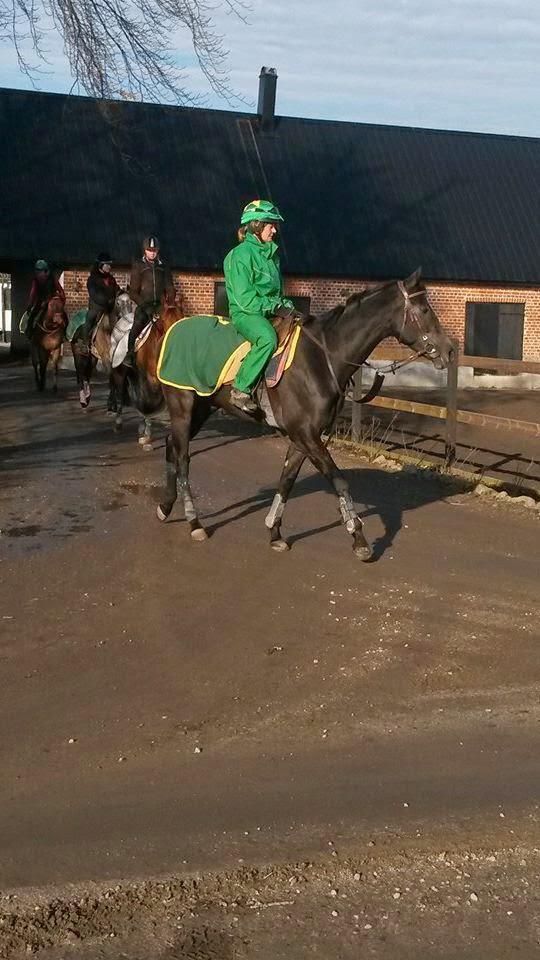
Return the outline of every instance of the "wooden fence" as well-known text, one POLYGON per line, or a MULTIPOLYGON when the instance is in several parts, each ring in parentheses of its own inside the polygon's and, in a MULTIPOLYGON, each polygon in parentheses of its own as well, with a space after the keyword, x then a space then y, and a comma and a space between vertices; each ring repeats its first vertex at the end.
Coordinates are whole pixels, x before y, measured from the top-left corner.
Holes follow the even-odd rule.
MULTIPOLYGON (((447 372, 446 397, 446 405, 442 406, 382 396, 374 398, 369 405, 440 419, 446 421, 445 445, 445 467, 451 466, 456 455, 457 423, 463 423, 498 430, 517 432, 540 439, 540 423, 490 415, 467 410, 459 410, 457 405, 458 371, 460 366, 482 369, 505 374, 528 373, 540 375, 540 362, 511 360, 496 358, 476 357, 460 354, 458 341, 454 340, 452 353, 447 372)), ((385 361, 403 359, 409 354, 401 347, 382 347, 375 351, 370 359, 385 361)), ((352 412, 351 437, 358 441, 361 437, 362 411, 367 408, 353 401, 352 412)), ((358 400, 366 390, 362 383, 362 370, 360 369, 355 377, 351 400, 358 400)), ((424 358, 418 358, 425 362, 432 362, 424 358)))

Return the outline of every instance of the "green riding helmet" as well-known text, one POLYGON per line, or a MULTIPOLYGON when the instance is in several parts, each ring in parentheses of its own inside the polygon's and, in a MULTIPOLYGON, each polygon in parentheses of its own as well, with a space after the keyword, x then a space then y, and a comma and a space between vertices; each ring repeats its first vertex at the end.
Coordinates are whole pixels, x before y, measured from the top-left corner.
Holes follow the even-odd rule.
POLYGON ((241 223, 243 225, 253 221, 272 222, 280 222, 284 219, 276 206, 270 201, 257 199, 247 204, 242 212, 241 223))
POLYGON ((38 259, 35 264, 35 272, 49 272, 49 267, 48 262, 42 259, 38 259))

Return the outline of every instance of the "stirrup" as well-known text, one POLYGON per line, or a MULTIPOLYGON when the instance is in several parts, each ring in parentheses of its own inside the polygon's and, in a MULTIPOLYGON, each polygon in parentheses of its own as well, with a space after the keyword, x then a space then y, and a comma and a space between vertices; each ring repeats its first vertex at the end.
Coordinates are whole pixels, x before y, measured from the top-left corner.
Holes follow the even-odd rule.
POLYGON ((241 410, 248 413, 255 413, 259 411, 259 406, 250 394, 232 387, 230 393, 230 399, 233 404, 241 410))

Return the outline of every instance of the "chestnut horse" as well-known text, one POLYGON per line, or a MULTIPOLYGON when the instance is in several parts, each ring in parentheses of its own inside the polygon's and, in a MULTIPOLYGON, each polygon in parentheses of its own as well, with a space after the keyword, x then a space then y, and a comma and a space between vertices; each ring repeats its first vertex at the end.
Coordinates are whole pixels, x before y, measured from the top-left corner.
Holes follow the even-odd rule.
POLYGON ((137 351, 135 369, 122 363, 111 371, 111 395, 115 418, 115 430, 121 430, 123 423, 123 405, 128 394, 130 400, 144 419, 139 428, 139 443, 149 448, 151 441, 151 417, 165 408, 165 404, 162 386, 157 377, 157 365, 162 341, 165 334, 172 324, 183 317, 180 307, 162 304, 159 319, 155 321, 148 337, 144 343, 137 351))
POLYGON ((64 339, 68 320, 62 299, 54 295, 35 320, 30 340, 32 361, 37 389, 42 392, 45 388, 47 367, 50 359, 52 360, 54 373, 53 392, 57 394, 58 386, 58 366, 61 354, 62 343, 64 339))

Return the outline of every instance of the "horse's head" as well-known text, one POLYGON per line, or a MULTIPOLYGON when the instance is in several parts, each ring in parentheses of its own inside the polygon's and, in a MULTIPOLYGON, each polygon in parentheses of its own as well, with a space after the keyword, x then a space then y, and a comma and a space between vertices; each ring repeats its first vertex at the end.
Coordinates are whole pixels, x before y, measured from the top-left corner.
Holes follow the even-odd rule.
POLYGON ((184 314, 179 306, 175 305, 170 305, 166 302, 164 302, 161 309, 160 320, 160 325, 164 332, 168 330, 176 321, 183 318, 184 314))
POLYGON ((132 303, 130 297, 126 292, 122 292, 117 296, 115 304, 116 313, 118 318, 123 318, 132 312, 132 303))
POLYGON ((443 369, 448 366, 452 345, 429 301, 426 289, 420 279, 421 274, 420 267, 410 277, 397 283, 398 304, 393 319, 393 335, 402 343, 410 347, 417 353, 428 357, 437 369, 443 369))
POLYGON ((50 330, 56 329, 65 323, 65 310, 63 300, 59 297, 55 296, 49 300, 45 317, 44 326, 50 330))

